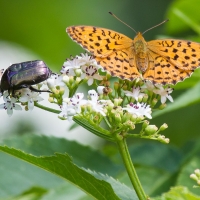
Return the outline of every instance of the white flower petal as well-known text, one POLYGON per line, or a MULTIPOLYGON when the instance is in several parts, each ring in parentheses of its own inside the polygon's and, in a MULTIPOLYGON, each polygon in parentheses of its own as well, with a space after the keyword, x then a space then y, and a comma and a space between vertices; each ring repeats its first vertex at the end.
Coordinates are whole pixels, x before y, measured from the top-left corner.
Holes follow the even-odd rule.
POLYGON ((131 103, 132 104, 128 104, 126 108, 123 108, 123 110, 125 110, 132 114, 136 114, 138 117, 141 116, 146 116, 146 117, 151 119, 152 118, 151 115, 151 110, 150 106, 143 103, 139 103, 135 104, 131 103))
POLYGON ((87 82, 89 87, 90 86, 93 84, 93 80, 95 79, 89 78, 87 82))
POLYGON ((7 113, 10 117, 13 113, 13 109, 7 109, 7 113))
POLYGON ((106 87, 103 86, 99 86, 98 85, 97 90, 99 94, 103 94, 104 92, 104 88, 106 87))
POLYGON ((33 100, 29 100, 28 103, 28 108, 29 110, 33 110, 34 106, 34 101, 33 100))
POLYGON ((169 95, 167 97, 171 103, 172 101, 173 103, 173 98, 169 95))

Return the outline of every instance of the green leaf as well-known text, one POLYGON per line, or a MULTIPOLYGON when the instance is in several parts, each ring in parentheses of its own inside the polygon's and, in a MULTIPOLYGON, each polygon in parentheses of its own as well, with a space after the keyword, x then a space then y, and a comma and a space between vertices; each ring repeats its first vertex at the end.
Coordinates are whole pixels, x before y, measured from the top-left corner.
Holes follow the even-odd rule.
POLYGON ((30 189, 15 197, 7 198, 5 199, 4 197, 4 200, 37 200, 41 199, 41 197, 48 191, 44 189, 39 187, 34 187, 30 189))
MULTIPOLYGON (((84 170, 73 164, 71 158, 66 154, 64 154, 56 153, 55 156, 43 157, 37 157, 12 148, 9 148, 5 146, 0 146, 0 150, 21 159, 35 165, 48 171, 69 181, 77 186, 90 195, 97 199, 119 199, 113 190, 114 186, 113 187, 113 188, 105 181, 101 179, 98 179, 93 176, 84 170)), ((126 196, 126 191, 124 191, 124 200, 127 199, 126 196)), ((115 185, 116 192, 120 187, 118 181, 118 187, 117 189, 115 185)), ((127 198, 131 199, 131 197, 127 198)))
POLYGON ((93 198, 89 196, 80 190, 79 190, 72 185, 68 183, 66 183, 58 187, 51 189, 42 196, 41 200, 60 200, 67 199, 80 200, 86 198, 89 200, 92 200, 93 198))
POLYGON ((154 198, 151 200, 200 200, 200 197, 197 196, 191 193, 188 189, 188 188, 180 186, 178 187, 174 187, 170 189, 170 191, 164 194, 160 197, 154 198))
POLYGON ((0 200, 56 200, 70 199, 77 200, 82 200, 85 198, 87 198, 87 200, 93 199, 83 192, 72 185, 68 183, 66 183, 59 186, 60 187, 53 188, 49 190, 48 191, 43 188, 35 187, 29 189, 21 194, 14 197, 6 198, 0 200))
POLYGON ((5 145, 16 148, 39 157, 40 155, 47 156, 53 155, 56 152, 64 153, 66 152, 71 156, 73 157, 74 163, 78 165, 79 166, 93 170, 103 173, 108 174, 111 176, 115 176, 122 170, 123 166, 114 163, 106 156, 102 154, 99 150, 95 150, 87 146, 81 145, 74 141, 69 141, 63 138, 49 137, 42 135, 34 135, 28 134, 30 135, 17 136, 9 137, 8 139, 4 139, 0 144, 5 145))
POLYGON ((4 200, 9 197, 19 195, 33 187, 39 187, 43 188, 47 190, 58 187, 60 185, 66 182, 53 174, 48 173, 48 172, 36 167, 31 165, 16 158, 8 155, 3 152, 0 152, 0 199, 4 200))
POLYGON ((174 1, 171 5, 168 10, 167 16, 170 20, 170 23, 166 24, 168 32, 171 34, 184 31, 190 28, 194 30, 197 33, 199 33, 199 23, 200 17, 198 13, 199 11, 200 2, 197 0, 192 0, 188 1, 174 1))
POLYGON ((184 93, 174 100, 174 102, 169 104, 165 109, 157 111, 153 113, 153 117, 157 117, 166 113, 183 108, 200 102, 200 81, 199 83, 194 86, 196 87, 194 87, 189 90, 188 90, 184 93))
POLYGON ((198 168, 199 170, 200 166, 200 161, 199 157, 195 157, 191 159, 187 161, 187 162, 182 168, 178 176, 177 182, 176 185, 181 185, 186 187, 190 189, 189 190, 195 194, 199 195, 200 197, 200 189, 198 188, 193 188, 194 185, 197 185, 195 181, 194 180, 190 178, 190 174, 194 173, 194 170, 198 168))

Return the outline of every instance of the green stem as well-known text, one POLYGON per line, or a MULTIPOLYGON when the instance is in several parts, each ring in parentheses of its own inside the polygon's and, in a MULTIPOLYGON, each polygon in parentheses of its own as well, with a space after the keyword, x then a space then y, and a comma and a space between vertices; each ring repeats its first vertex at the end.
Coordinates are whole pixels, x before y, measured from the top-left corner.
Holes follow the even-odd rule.
POLYGON ((117 142, 119 150, 125 166, 128 173, 130 179, 137 195, 138 195, 139 200, 145 200, 150 199, 146 195, 144 191, 137 175, 131 159, 126 142, 125 138, 123 138, 119 135, 118 134, 117 142))
POLYGON ((50 112, 54 113, 59 114, 61 111, 50 108, 42 105, 36 102, 34 102, 34 105, 37 107, 50 112))

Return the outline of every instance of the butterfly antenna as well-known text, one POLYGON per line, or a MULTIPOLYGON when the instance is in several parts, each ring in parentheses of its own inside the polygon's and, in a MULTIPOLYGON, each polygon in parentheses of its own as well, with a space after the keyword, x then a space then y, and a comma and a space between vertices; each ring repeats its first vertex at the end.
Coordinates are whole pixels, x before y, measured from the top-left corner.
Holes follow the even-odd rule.
POLYGON ((121 20, 115 15, 111 12, 108 13, 110 14, 117 19, 117 20, 121 22, 131 29, 137 34, 137 32, 130 26, 121 20))
POLYGON ((150 30, 163 24, 169 21, 169 19, 167 19, 162 22, 148 29, 141 34, 143 34, 150 30))

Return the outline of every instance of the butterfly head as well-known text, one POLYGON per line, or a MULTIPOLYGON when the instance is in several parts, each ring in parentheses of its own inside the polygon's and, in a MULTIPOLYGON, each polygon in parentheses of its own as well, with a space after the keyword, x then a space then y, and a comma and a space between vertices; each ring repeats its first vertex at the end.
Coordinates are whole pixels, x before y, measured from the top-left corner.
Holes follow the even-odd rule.
POLYGON ((145 40, 142 35, 142 33, 138 32, 138 33, 135 37, 133 42, 134 44, 134 48, 136 55, 142 52, 145 52, 146 53, 147 48, 147 44, 145 40))

